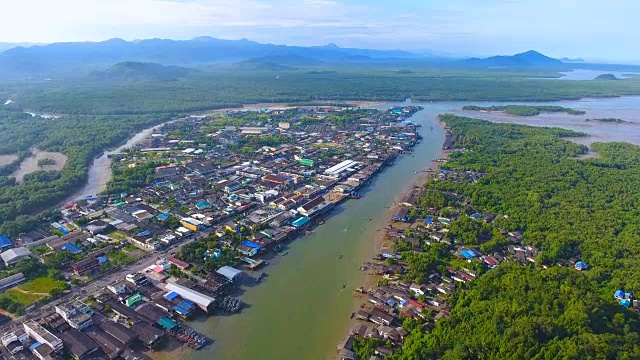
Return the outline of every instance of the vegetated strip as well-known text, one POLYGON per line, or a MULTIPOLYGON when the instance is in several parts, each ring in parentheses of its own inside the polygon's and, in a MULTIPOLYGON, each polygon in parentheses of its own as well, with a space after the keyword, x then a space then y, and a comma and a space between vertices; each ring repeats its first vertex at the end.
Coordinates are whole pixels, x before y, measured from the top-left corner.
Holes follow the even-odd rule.
POLYGON ((506 105, 482 107, 478 106, 469 105, 463 107, 463 110, 476 111, 486 111, 491 112, 495 111, 504 112, 508 114, 520 116, 535 116, 540 114, 543 112, 562 112, 573 115, 583 115, 587 112, 580 110, 558 106, 546 106, 524 105, 506 105))

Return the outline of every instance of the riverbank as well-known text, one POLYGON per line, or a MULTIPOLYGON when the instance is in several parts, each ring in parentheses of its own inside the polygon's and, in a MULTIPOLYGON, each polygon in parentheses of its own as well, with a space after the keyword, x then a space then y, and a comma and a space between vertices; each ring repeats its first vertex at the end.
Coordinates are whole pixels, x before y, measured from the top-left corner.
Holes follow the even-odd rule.
MULTIPOLYGON (((361 250, 366 254, 370 254, 372 249, 375 255, 379 254, 386 250, 391 249, 391 245, 388 241, 387 230, 397 228, 402 229, 407 228, 407 224, 393 222, 393 216, 402 207, 401 201, 414 189, 423 187, 428 180, 436 177, 440 169, 441 162, 435 160, 449 160, 450 151, 442 148, 442 146, 437 158, 430 162, 429 166, 422 170, 418 171, 412 183, 401 192, 397 194, 392 205, 387 207, 382 217, 384 226, 376 228, 376 234, 373 238, 373 248, 371 242, 365 242, 366 249, 361 250)), ((377 285, 379 281, 383 280, 383 277, 372 272, 367 268, 365 277, 361 286, 353 288, 353 296, 358 298, 354 303, 352 314, 356 313, 366 305, 368 301, 366 291, 377 285)), ((341 331, 341 334, 347 334, 353 326, 362 322, 353 317, 341 331)), ((330 358, 336 360, 341 360, 340 354, 331 348, 330 358)), ((446 134, 448 131, 446 125, 436 117, 436 121, 441 128, 446 134)))

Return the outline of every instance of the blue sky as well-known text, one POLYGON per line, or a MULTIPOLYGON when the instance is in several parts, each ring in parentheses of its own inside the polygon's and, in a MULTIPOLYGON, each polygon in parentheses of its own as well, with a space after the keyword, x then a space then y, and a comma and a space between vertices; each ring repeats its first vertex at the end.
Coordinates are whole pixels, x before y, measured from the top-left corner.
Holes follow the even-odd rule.
POLYGON ((637 45, 640 38, 640 1, 633 0, 411 0, 101 0, 22 0, 9 2, 0 9, 0 41, 10 42, 100 41, 115 37, 127 39, 154 38, 187 39, 203 35, 229 39, 247 38, 255 41, 297 45, 320 45, 332 42, 344 47, 360 47, 394 49, 428 49, 436 52, 463 55, 511 54, 532 49, 557 57, 569 56, 600 60, 620 60, 640 62, 640 49, 637 45))

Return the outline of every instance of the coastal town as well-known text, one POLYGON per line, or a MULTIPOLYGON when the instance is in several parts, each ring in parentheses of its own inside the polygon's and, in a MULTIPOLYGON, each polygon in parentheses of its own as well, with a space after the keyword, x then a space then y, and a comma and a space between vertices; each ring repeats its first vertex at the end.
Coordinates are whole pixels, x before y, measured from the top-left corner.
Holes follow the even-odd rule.
MULTIPOLYGON (((268 274, 269 256, 287 256, 288 243, 315 230, 342 201, 360 199, 362 191, 379 172, 392 165, 397 157, 410 152, 422 139, 410 117, 422 108, 415 106, 393 107, 383 110, 325 106, 253 111, 231 110, 208 116, 191 116, 177 119, 160 127, 133 148, 111 155, 113 177, 104 193, 69 202, 51 212, 50 217, 33 224, 32 231, 13 237, 0 236, 2 270, 0 306, 2 313, 2 351, 8 359, 53 359, 68 356, 78 359, 146 359, 150 352, 182 345, 198 350, 210 346, 213 340, 186 325, 191 319, 240 312, 245 304, 235 295, 247 283, 258 285, 268 274)), ((408 223, 408 211, 400 220, 408 223)))

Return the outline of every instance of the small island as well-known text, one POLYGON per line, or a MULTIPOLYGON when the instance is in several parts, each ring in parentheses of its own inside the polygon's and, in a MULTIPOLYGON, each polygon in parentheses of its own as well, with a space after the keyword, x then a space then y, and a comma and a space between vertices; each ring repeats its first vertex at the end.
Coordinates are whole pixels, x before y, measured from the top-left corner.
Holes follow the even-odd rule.
POLYGON ((594 119, 587 119, 584 121, 595 121, 609 123, 627 123, 629 122, 618 118, 596 118, 594 119))
POLYGON ((522 116, 535 116, 545 112, 562 112, 573 115, 584 115, 585 111, 558 106, 542 106, 520 105, 513 105, 491 106, 485 107, 470 105, 462 107, 463 110, 476 111, 501 112, 513 115, 522 116))
POLYGON ((619 80, 621 79, 612 74, 600 74, 602 75, 598 75, 594 80, 619 80))

